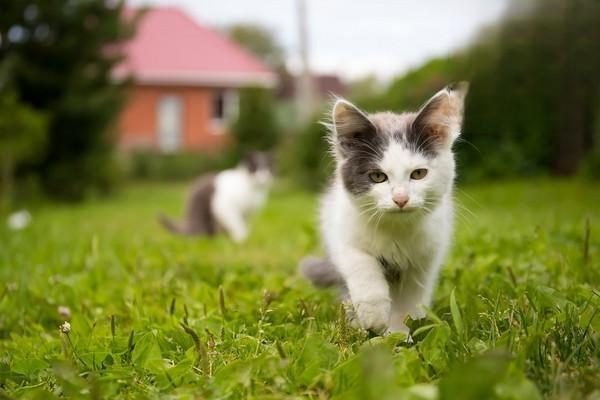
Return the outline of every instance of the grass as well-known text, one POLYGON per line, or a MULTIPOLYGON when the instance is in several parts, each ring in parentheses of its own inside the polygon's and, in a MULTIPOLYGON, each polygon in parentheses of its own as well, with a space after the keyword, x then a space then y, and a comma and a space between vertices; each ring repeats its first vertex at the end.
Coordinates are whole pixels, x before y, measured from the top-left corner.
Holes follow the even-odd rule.
POLYGON ((490 184, 457 191, 460 207, 455 241, 427 320, 409 322, 413 331, 412 344, 399 335, 370 338, 346 325, 343 311, 332 292, 314 290, 294 272, 298 259, 319 249, 315 222, 316 197, 297 191, 276 191, 256 223, 250 241, 238 247, 225 238, 197 240, 176 238, 160 230, 154 219, 159 210, 178 216, 185 190, 181 185, 135 185, 111 200, 74 206, 48 205, 33 211, 34 223, 24 231, 12 232, 0 226, 0 398, 187 398, 490 399, 567 399, 600 398, 600 295, 599 288, 600 187, 574 182, 540 181, 490 184), (58 326, 70 319, 70 332, 61 334, 58 326))

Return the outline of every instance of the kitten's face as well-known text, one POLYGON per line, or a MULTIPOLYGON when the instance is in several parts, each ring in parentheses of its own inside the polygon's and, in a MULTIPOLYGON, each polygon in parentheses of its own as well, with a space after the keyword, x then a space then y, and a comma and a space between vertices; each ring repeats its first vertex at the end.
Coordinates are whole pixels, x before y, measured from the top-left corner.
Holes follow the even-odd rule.
POLYGON ((373 214, 374 211, 409 215, 428 212, 436 207, 440 199, 450 190, 454 177, 454 160, 451 148, 453 141, 458 137, 462 116, 463 103, 467 88, 466 84, 460 84, 452 88, 447 88, 437 93, 419 112, 402 114, 382 113, 367 115, 349 103, 341 100, 336 103, 333 113, 334 127, 334 141, 338 164, 338 169, 345 187, 366 214, 373 214))
POLYGON ((252 177, 259 185, 268 186, 272 183, 273 177, 273 162, 271 154, 264 152, 252 152, 245 157, 242 161, 243 166, 248 170, 252 177))

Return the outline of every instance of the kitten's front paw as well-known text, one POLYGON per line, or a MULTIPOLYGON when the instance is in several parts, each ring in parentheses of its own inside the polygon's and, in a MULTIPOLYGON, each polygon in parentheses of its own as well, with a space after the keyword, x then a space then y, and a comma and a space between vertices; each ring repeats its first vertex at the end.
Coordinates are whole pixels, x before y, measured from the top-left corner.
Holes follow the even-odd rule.
POLYGON ((387 330, 390 317, 391 301, 385 297, 380 299, 373 299, 358 301, 354 304, 357 322, 362 329, 373 331, 375 333, 382 334, 387 330))

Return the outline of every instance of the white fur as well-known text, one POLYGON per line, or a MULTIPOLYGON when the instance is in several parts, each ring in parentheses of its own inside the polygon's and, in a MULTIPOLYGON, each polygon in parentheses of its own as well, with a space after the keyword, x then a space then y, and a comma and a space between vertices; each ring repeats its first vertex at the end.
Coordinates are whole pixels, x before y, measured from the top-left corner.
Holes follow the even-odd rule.
MULTIPOLYGON (((407 314, 416 318, 423 316, 421 306, 429 304, 440 266, 449 246, 453 217, 451 192, 450 187, 443 188, 441 197, 432 211, 425 213, 420 210, 408 210, 412 203, 420 203, 427 194, 420 186, 427 186, 427 178, 434 184, 436 172, 431 170, 423 180, 410 182, 407 176, 413 168, 409 160, 397 159, 397 164, 404 167, 394 169, 400 176, 383 183, 375 186, 378 192, 373 194, 382 209, 392 207, 391 198, 393 190, 400 188, 409 192, 410 199, 406 211, 375 214, 366 211, 368 205, 358 204, 344 188, 339 177, 323 199, 321 211, 321 226, 327 251, 332 261, 345 280, 361 327, 381 331, 387 328, 391 331, 406 331, 403 321, 407 314), (403 269, 400 286, 390 287, 383 274, 382 268, 376 259, 382 257, 403 269)), ((421 161, 418 167, 424 167, 421 161)), ((391 150, 389 157, 394 157, 391 150)))
POLYGON ((242 242, 248 237, 248 226, 250 218, 262 207, 266 200, 272 179, 271 173, 263 169, 251 174, 244 166, 238 168, 222 171, 215 178, 215 190, 211 202, 212 211, 220 229, 224 230, 235 242, 242 242))
MULTIPOLYGON (((338 168, 333 184, 323 198, 320 213, 321 228, 327 252, 332 262, 345 281, 360 327, 378 332, 391 331, 408 331, 403 321, 408 314, 415 319, 423 317, 423 306, 429 306, 440 267, 450 245, 453 217, 452 189, 455 165, 450 143, 432 159, 410 150, 402 143, 392 141, 379 163, 380 170, 389 177, 386 181, 372 186, 368 193, 358 196, 353 195, 346 190, 342 182, 341 168, 346 161, 337 153, 338 168), (383 258, 401 270, 401 278, 398 284, 390 285, 386 279, 378 258, 383 258), (409 201, 402 210, 393 202, 392 195, 398 191, 408 195, 409 201), (429 171, 422 180, 410 179, 411 172, 419 168, 425 168, 429 171)), ((457 138, 459 125, 455 125, 456 129, 452 134, 451 139, 457 138)))

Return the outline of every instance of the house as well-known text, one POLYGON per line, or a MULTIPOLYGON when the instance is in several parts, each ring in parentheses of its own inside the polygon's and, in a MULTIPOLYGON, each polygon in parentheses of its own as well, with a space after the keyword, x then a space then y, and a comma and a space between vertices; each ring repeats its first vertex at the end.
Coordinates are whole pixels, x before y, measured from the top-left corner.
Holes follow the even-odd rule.
POLYGON ((299 76, 287 72, 279 75, 279 80, 277 88, 277 92, 279 120, 280 127, 285 131, 298 131, 298 127, 310 122, 311 118, 318 117, 324 108, 325 109, 335 96, 340 97, 344 97, 348 92, 348 87, 337 75, 331 74, 311 74, 310 87, 309 105, 307 114, 299 112, 299 85, 300 81, 299 76), (308 121, 304 119, 308 117, 308 121))
POLYGON ((158 7, 146 11, 139 22, 136 34, 124 47, 125 59, 112 73, 115 78, 133 77, 133 82, 126 104, 120 116, 117 127, 119 148, 123 150, 155 150, 166 152, 210 150, 225 142, 227 131, 227 122, 236 117, 239 89, 246 86, 275 87, 276 75, 258 59, 221 34, 198 23, 178 9, 169 7, 158 7))
MULTIPOLYGON (((312 74, 312 88, 317 101, 325 101, 330 100, 332 96, 338 96, 343 97, 348 91, 347 85, 341 80, 339 76, 332 74, 312 74)), ((280 83, 278 89, 278 94, 279 98, 292 100, 296 97, 296 86, 299 78, 288 73, 280 83)))

